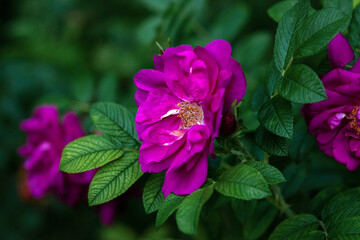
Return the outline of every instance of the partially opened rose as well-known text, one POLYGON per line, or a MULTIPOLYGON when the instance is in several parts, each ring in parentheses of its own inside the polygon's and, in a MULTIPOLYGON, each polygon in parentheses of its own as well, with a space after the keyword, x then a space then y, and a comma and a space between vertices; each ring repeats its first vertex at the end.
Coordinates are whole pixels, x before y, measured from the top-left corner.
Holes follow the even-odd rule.
MULTIPOLYGON (((63 122, 60 118, 56 106, 47 105, 36 108, 32 117, 23 121, 20 126, 21 130, 26 132, 28 141, 25 145, 19 148, 19 154, 26 159, 24 166, 26 172, 27 178, 26 182, 31 194, 35 198, 41 198, 48 194, 55 194, 58 199, 68 205, 73 206, 82 201, 87 201, 87 196, 89 185, 97 170, 91 170, 86 172, 73 174, 64 173, 59 171, 59 166, 62 152, 64 147, 70 142, 85 135, 77 116, 73 112, 69 112, 64 115, 63 122)), ((114 201, 99 206, 100 216, 103 223, 109 225, 114 220, 116 207, 114 201)))
POLYGON ((316 139, 321 150, 326 154, 334 158, 339 162, 346 165, 349 170, 355 170, 360 164, 360 114, 359 110, 360 106, 360 60, 357 61, 352 68, 346 65, 355 58, 353 51, 349 43, 342 34, 338 34, 329 44, 329 57, 331 65, 334 69, 322 77, 322 81, 326 90, 328 99, 321 102, 305 105, 303 111, 308 127, 309 133, 316 135, 316 139), (344 67, 349 68, 347 71, 344 67))
POLYGON ((241 101, 245 93, 246 87, 246 81, 240 64, 231 57, 232 50, 230 44, 223 40, 216 40, 203 47, 198 46, 194 49, 189 45, 167 48, 161 56, 154 56, 155 69, 144 69, 135 74, 134 81, 138 89, 135 96, 135 101, 139 107, 136 117, 136 126, 139 138, 142 142, 139 159, 142 171, 155 173, 166 170, 165 180, 162 191, 166 197, 171 192, 180 195, 190 194, 201 187, 206 180, 208 167, 208 156, 213 153, 213 141, 219 134, 219 129, 222 115, 230 111, 232 103, 236 100, 241 101))

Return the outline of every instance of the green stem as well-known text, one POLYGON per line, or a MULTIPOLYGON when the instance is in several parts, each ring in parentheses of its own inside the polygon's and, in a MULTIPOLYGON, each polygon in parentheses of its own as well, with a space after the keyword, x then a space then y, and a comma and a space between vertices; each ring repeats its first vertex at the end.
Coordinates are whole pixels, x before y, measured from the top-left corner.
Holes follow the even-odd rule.
POLYGON ((236 148, 240 150, 241 151, 239 151, 232 149, 231 152, 233 154, 242 157, 241 161, 243 162, 250 161, 254 160, 254 159, 242 142, 237 138, 236 139, 236 148))
POLYGON ((281 190, 279 186, 277 185, 270 185, 270 187, 273 193, 273 196, 267 198, 267 200, 271 203, 276 207, 288 217, 292 217, 296 215, 292 210, 290 207, 290 206, 285 200, 281 193, 281 190))
POLYGON ((293 58, 292 56, 287 66, 282 72, 282 76, 284 76, 286 72, 290 67, 294 59, 293 58))

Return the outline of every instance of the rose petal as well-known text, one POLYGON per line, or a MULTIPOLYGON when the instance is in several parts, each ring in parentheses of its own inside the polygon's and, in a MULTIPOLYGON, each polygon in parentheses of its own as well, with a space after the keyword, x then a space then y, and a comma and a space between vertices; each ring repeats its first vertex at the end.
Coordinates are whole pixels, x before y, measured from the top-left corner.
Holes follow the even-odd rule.
MULTIPOLYGON (((206 179, 207 174, 208 162, 207 151, 203 151, 201 157, 193 156, 198 159, 194 165, 193 169, 187 170, 186 165, 182 165, 182 166, 178 168, 174 168, 170 169, 166 172, 165 179, 162 191, 166 198, 170 193, 174 193, 178 195, 183 195, 190 194, 200 188, 204 183, 206 179)), ((193 162, 190 159, 189 162, 193 162)))
POLYGON ((357 73, 360 73, 360 57, 353 66, 353 67, 350 71, 357 73))
POLYGON ((166 86, 164 75, 162 72, 151 69, 142 69, 135 75, 134 80, 135 85, 140 89, 146 91, 150 91, 154 89, 165 88, 166 86))
POLYGON ((334 138, 332 147, 333 149, 333 155, 335 159, 339 162, 343 164, 346 164, 347 168, 351 171, 354 171, 360 164, 359 159, 354 158, 351 153, 349 148, 348 141, 348 137, 345 136, 345 128, 343 128, 335 138, 334 138))
POLYGON ((135 121, 136 123, 149 124, 156 122, 161 120, 163 116, 167 114, 171 110, 180 108, 176 105, 181 101, 178 98, 165 89, 158 89, 150 92, 145 102, 144 102, 139 106, 135 121))
POLYGON ((66 144, 78 138, 85 136, 85 132, 84 132, 80 123, 80 122, 74 112, 69 112, 65 114, 64 118, 64 122, 63 127, 64 125, 65 139, 65 143, 63 144, 66 144))
POLYGON ((236 61, 234 59, 230 59, 229 64, 229 66, 232 71, 232 75, 231 80, 227 87, 226 86, 226 90, 223 113, 226 113, 230 111, 232 103, 236 100, 238 101, 235 103, 239 103, 243 98, 245 94, 247 85, 245 77, 240 64, 236 61))
POLYGON ((205 49, 211 53, 214 56, 218 63, 221 68, 226 68, 229 60, 231 57, 232 49, 230 43, 224 40, 214 40, 205 46, 205 49))
POLYGON ((330 63, 333 69, 334 68, 344 68, 348 63, 352 61, 355 57, 353 50, 350 44, 344 36, 340 33, 339 34, 335 36, 333 40, 329 43, 328 47, 328 51, 330 63))
POLYGON ((112 224, 115 219, 117 210, 116 200, 112 200, 99 206, 100 216, 101 221, 104 225, 109 226, 112 224))

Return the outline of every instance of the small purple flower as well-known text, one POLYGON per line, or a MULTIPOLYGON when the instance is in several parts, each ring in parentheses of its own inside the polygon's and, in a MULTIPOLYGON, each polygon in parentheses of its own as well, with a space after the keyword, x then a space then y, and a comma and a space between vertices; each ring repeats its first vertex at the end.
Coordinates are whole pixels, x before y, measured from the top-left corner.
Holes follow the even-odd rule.
POLYGON ((315 134, 319 146, 322 151, 329 156, 333 157, 339 162, 346 165, 349 170, 354 171, 360 164, 360 114, 359 110, 360 104, 360 60, 357 61, 352 68, 345 70, 345 66, 355 58, 354 53, 349 43, 344 36, 340 32, 329 44, 329 55, 330 63, 333 69, 321 78, 329 99, 316 103, 305 105, 302 110, 303 114, 308 125, 308 130, 310 134, 315 134))
POLYGON ((228 113, 234 100, 241 101, 245 93, 246 87, 246 82, 243 72, 239 63, 231 57, 232 50, 230 44, 223 40, 215 40, 203 48, 199 46, 194 49, 189 45, 167 48, 161 56, 154 56, 155 69, 142 69, 134 76, 134 81, 138 89, 135 95, 135 101, 139 107, 136 117, 136 127, 139 138, 142 143, 139 159, 142 171, 155 173, 166 170, 165 180, 162 190, 165 196, 172 192, 179 195, 190 194, 201 187, 206 180, 208 165, 208 154, 214 155, 213 139, 218 136, 222 115, 228 113))
MULTIPOLYGON (((58 170, 63 148, 70 142, 85 135, 80 123, 76 116, 72 111, 65 114, 63 121, 60 121, 57 107, 48 105, 37 107, 35 110, 32 118, 23 121, 20 126, 21 130, 26 131, 28 141, 25 145, 19 148, 19 155, 26 158, 24 166, 27 173, 27 184, 31 193, 34 198, 41 198, 48 194, 55 194, 59 200, 70 206, 74 206, 80 202, 87 200, 87 195, 89 184, 97 170, 92 170, 82 173, 73 174, 63 173, 58 170)), ((103 219, 105 224, 110 224, 114 218, 114 213, 110 213, 110 209, 114 210, 113 203, 100 206, 101 219, 103 219), (107 210, 102 209, 103 207, 107 210)))

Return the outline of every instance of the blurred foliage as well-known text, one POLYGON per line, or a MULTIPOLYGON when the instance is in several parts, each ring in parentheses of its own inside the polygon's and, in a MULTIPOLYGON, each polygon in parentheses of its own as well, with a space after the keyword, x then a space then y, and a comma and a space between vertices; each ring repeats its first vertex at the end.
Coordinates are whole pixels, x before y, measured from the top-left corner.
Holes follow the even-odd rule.
MULTIPOLYGON (((17 157, 16 149, 25 142, 25 136, 17 129, 21 120, 29 117, 35 105, 48 103, 56 103, 62 112, 72 109, 79 113, 87 130, 91 132, 92 126, 87 116, 88 104, 97 101, 116 101, 136 113, 136 107, 133 98, 136 89, 132 81, 134 75, 139 69, 152 67, 152 56, 159 51, 154 42, 158 41, 162 46, 167 46, 169 38, 172 46, 182 44, 205 45, 212 40, 220 38, 230 41, 233 47, 233 57, 242 64, 248 83, 247 93, 241 108, 241 115, 249 132, 255 130, 259 124, 251 110, 251 98, 263 82, 271 56, 276 24, 267 15, 267 9, 278 1, 248 0, 241 1, 231 0, 220 1, 210 0, 137 0, 132 1, 116 0, 101 1, 67 0, 14 0, 4 2, 0 11, 0 113, 0 191, 0 239, 102 239, 106 240, 129 239, 192 239, 177 231, 174 218, 157 232, 154 227, 155 215, 145 215, 140 198, 124 199, 124 205, 115 224, 109 228, 101 225, 96 210, 91 210, 84 204, 74 209, 68 208, 50 197, 40 201, 19 198, 21 167, 24 160, 17 157)), ((297 145, 290 145, 290 158, 270 158, 272 163, 283 170, 288 180, 283 187, 284 194, 294 204, 295 210, 307 210, 294 193, 300 192, 302 199, 309 199, 324 187, 340 184, 353 184, 360 179, 354 174, 348 173, 343 166, 328 158, 318 151, 307 154, 309 149, 315 148, 313 137, 304 133, 304 123, 300 122, 293 132, 297 145)), ((232 239, 236 239, 239 224, 236 219, 223 219, 231 209, 226 207, 217 208, 205 225, 210 225, 225 221, 227 233, 221 235, 222 229, 216 228, 207 233, 201 225, 196 239, 232 239)), ((300 118, 299 106, 295 111, 295 120, 300 118)), ((272 218, 281 220, 281 216, 270 214, 272 218)), ((316 8, 320 1, 313 1, 316 8)), ((249 236, 257 232, 246 232, 249 236)), ((252 149, 257 156, 257 149, 252 149)), ((254 231, 249 227, 246 231, 254 231)))

